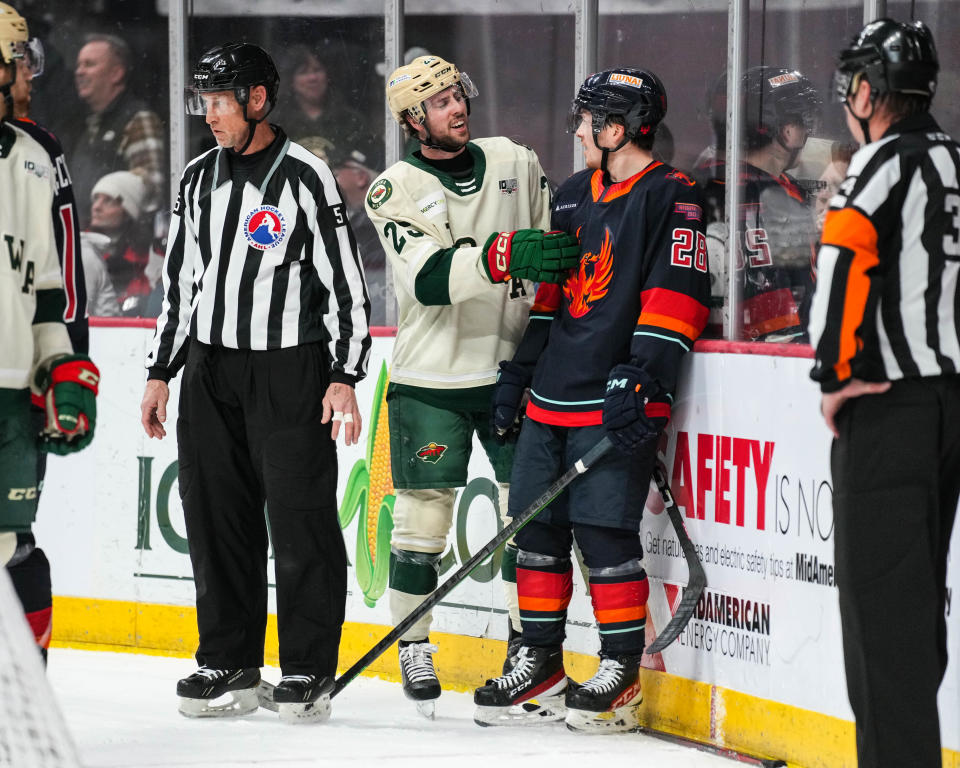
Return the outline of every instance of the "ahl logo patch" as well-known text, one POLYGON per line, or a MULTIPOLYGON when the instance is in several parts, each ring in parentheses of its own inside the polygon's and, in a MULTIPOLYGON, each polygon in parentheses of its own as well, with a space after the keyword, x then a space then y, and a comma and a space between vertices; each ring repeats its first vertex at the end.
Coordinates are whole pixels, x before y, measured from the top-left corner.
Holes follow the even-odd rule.
POLYGON ((244 222, 244 235, 250 245, 255 248, 264 251, 278 246, 285 238, 287 233, 285 218, 278 208, 268 205, 261 205, 249 213, 244 222))
POLYGON ((417 451, 417 457, 425 462, 435 464, 441 459, 448 447, 431 441, 429 444, 422 447, 417 451))
POLYGON ((509 195, 517 192, 519 187, 517 178, 511 178, 509 179, 503 179, 499 180, 499 189, 502 194, 509 195))
POLYGON ((367 197, 367 201, 371 208, 376 209, 388 200, 392 193, 392 185, 388 179, 380 179, 371 187, 367 197))

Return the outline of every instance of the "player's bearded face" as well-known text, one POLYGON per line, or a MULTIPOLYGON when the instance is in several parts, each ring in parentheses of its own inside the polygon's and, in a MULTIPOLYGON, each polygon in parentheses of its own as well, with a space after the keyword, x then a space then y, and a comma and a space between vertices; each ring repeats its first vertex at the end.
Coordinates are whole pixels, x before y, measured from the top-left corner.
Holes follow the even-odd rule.
POLYGON ((450 151, 456 151, 463 147, 470 139, 467 104, 459 85, 454 85, 427 99, 425 103, 426 113, 425 125, 434 143, 450 149, 450 151))

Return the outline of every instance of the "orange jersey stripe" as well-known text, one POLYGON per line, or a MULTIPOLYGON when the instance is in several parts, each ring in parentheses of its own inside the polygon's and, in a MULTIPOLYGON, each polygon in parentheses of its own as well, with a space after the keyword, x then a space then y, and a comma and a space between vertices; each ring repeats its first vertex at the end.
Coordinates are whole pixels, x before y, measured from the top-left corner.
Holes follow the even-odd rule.
POLYGON ((591 177, 591 189, 593 197, 593 202, 609 202, 630 192, 633 186, 648 172, 663 164, 658 161, 654 161, 638 173, 621 182, 617 182, 605 188, 603 184, 603 174, 598 168, 591 177))
POLYGON ((642 620, 646 618, 646 606, 631 606, 631 607, 608 609, 599 609, 595 608, 594 612, 597 623, 615 623, 642 620))
POLYGON ((686 337, 692 342, 699 336, 701 330, 690 324, 665 315, 643 312, 640 316, 637 324, 657 327, 676 332, 681 334, 686 337))
POLYGON ((870 281, 867 272, 879 263, 877 233, 873 223, 861 212, 852 208, 829 211, 825 221, 822 242, 853 251, 853 256, 847 276, 839 343, 838 360, 834 367, 838 380, 842 382, 852 377, 850 362, 862 345, 862 340, 857 337, 857 331, 862 323, 870 288, 870 281))

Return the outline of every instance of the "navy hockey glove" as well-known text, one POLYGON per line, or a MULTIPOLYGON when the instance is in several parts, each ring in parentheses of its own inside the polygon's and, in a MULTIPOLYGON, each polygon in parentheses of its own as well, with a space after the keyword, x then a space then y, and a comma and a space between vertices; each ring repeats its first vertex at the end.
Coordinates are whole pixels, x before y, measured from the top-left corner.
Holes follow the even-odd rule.
POLYGON ((493 233, 487 240, 483 248, 485 255, 484 265, 488 277, 492 283, 506 282, 511 278, 527 279, 535 282, 558 283, 565 281, 568 271, 578 266, 580 261, 580 246, 576 237, 560 231, 543 232, 537 229, 525 229, 512 232, 493 233))
POLYGON ((618 364, 611 371, 608 379, 602 414, 603 422, 613 443, 623 451, 631 453, 651 442, 655 443, 669 420, 671 408, 668 397, 643 369, 630 364, 618 364))
POLYGON ((531 374, 525 366, 509 361, 501 361, 492 402, 492 421, 494 436, 501 443, 515 440, 519 433, 523 414, 522 404, 525 391, 531 380, 531 374))
POLYGON ((43 393, 43 405, 45 412, 45 426, 40 435, 40 450, 59 455, 63 455, 81 450, 91 443, 93 438, 96 419, 96 396, 98 392, 100 373, 96 365, 85 355, 68 355, 56 359, 36 372, 35 383, 43 393))

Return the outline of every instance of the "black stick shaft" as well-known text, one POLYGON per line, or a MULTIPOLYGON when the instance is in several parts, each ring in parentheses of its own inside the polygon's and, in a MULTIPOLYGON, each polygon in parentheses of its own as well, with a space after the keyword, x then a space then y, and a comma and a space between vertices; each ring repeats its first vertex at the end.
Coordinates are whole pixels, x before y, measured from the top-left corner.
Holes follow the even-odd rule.
POLYGON ((402 636, 407 630, 436 605, 499 547, 532 519, 569 485, 577 477, 585 472, 612 447, 611 441, 605 436, 528 507, 517 516, 481 549, 477 552, 380 641, 335 681, 331 697, 335 696, 402 636))

